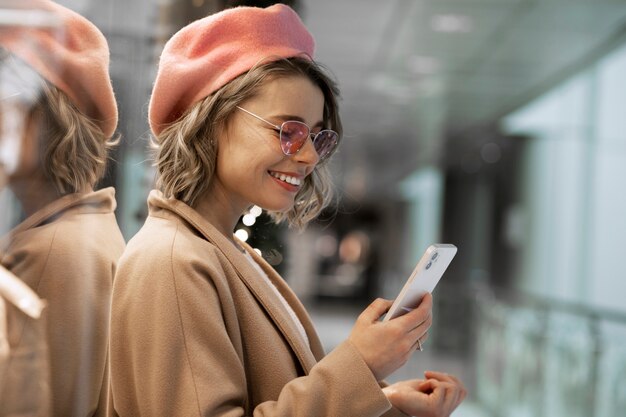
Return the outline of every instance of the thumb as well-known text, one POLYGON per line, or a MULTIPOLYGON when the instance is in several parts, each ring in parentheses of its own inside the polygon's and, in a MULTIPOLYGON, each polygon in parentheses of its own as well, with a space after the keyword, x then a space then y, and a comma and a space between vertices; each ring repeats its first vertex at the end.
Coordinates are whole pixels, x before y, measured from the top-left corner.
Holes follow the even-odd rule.
POLYGON ((359 318, 369 323, 376 322, 381 316, 387 312, 393 303, 393 301, 381 298, 377 298, 361 313, 359 318))

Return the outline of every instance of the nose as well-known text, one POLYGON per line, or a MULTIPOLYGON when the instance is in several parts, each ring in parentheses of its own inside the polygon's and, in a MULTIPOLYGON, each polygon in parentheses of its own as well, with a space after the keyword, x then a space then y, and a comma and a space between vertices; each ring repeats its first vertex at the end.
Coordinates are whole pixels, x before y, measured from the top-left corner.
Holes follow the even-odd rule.
POLYGON ((311 136, 305 142, 301 149, 293 156, 296 161, 300 163, 308 165, 312 167, 316 166, 320 159, 318 154, 315 148, 311 136))

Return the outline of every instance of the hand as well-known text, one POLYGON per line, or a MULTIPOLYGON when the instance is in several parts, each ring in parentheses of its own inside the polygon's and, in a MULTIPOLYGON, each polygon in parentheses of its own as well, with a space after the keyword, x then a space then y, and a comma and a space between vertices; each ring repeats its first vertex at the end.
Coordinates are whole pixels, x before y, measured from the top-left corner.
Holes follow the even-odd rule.
POLYGON ((422 417, 448 417, 458 406, 463 401, 467 394, 465 387, 455 376, 437 372, 425 371, 426 380, 422 380, 418 379, 406 381, 402 381, 384 388, 383 391, 392 405, 401 411, 411 416, 422 417))
POLYGON ((389 310, 392 304, 391 300, 377 299, 364 310, 358 318, 348 339, 360 353, 378 381, 383 379, 405 364, 418 347, 418 340, 422 343, 426 342, 428 330, 432 323, 432 298, 431 294, 425 294, 419 306, 410 312, 386 322, 379 321, 380 317, 389 310))

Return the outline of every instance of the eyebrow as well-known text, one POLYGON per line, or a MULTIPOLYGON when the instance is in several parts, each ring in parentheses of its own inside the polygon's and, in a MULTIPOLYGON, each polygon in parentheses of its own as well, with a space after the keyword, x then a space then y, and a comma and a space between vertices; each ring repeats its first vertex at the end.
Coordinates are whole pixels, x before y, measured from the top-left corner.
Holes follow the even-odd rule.
MULTIPOLYGON (((301 117, 294 115, 276 115, 270 117, 281 120, 284 122, 287 121, 299 121, 306 124, 306 121, 301 117)), ((318 121, 317 123, 309 127, 312 129, 317 128, 323 128, 324 126, 324 122, 322 121, 318 121)))

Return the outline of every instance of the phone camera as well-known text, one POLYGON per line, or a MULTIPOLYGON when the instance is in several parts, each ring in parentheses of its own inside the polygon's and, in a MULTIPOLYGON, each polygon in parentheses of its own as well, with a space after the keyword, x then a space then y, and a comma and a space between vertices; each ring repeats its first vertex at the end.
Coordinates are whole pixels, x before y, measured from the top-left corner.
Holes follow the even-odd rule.
POLYGON ((438 255, 438 253, 436 252, 432 255, 431 260, 433 260, 433 261, 437 259, 438 255))
POLYGON ((431 261, 426 265, 425 269, 428 270, 432 265, 432 261, 431 261))

